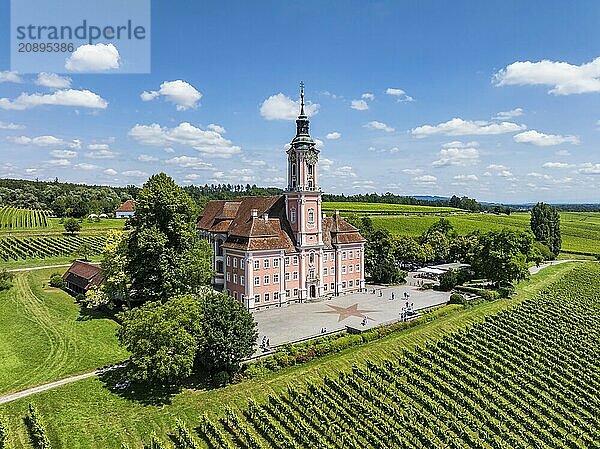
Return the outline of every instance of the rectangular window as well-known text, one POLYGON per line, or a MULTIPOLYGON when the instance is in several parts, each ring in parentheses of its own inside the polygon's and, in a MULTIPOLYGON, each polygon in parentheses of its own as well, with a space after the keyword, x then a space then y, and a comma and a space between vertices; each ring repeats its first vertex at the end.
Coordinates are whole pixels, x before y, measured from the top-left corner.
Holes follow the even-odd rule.
POLYGON ((342 270, 341 272, 342 274, 346 274, 346 266, 344 266, 346 265, 342 266, 342 270))
POLYGON ((335 267, 332 266, 330 270, 330 274, 333 275, 335 274, 335 267))
POLYGON ((235 272, 233 275, 233 283, 236 284, 237 284, 237 275, 235 272))
POLYGON ((254 277, 254 284, 255 286, 259 286, 260 284, 260 278, 261 277, 258 276, 254 277))
POLYGON ((335 290, 335 283, 331 283, 330 286, 332 291, 335 290))
POLYGON ((315 275, 315 271, 311 269, 309 272, 309 277, 310 279, 314 279, 315 275))
POLYGON ((254 263, 254 269, 257 270, 260 268, 260 262, 259 260, 255 260, 254 263))
POLYGON ((274 258, 273 261, 273 267, 277 268, 278 266, 279 268, 279 258, 274 258))
POLYGON ((240 285, 244 286, 245 284, 245 276, 241 275, 243 276, 240 276, 240 285))
POLYGON ((237 302, 238 298, 238 293, 236 290, 234 293, 234 298, 237 302))
POLYGON ((298 258, 299 257, 295 256, 293 258, 293 263, 294 265, 298 265, 298 258))
POLYGON ((288 266, 290 265, 290 259, 289 257, 285 257, 285 265, 288 266))
POLYGON ((230 272, 227 272, 226 275, 226 279, 228 283, 230 280, 230 272))
POLYGON ((298 272, 296 271, 294 272, 293 273, 293 280, 298 280, 298 272))
POLYGON ((258 294, 254 295, 254 297, 255 303, 259 303, 260 301, 260 296, 261 295, 258 294))
POLYGON ((358 248, 356 251, 356 257, 359 258, 360 256, 360 251, 358 248))
POLYGON ((229 266, 230 266, 231 260, 230 261, 230 256, 227 256, 226 259, 226 265, 229 266))
POLYGON ((356 264, 355 270, 358 274, 360 271, 360 264, 356 264))
POLYGON ((353 265, 349 265, 349 273, 353 273, 353 267, 354 269, 353 265))
POLYGON ((267 303, 270 299, 270 295, 269 293, 265 293, 264 296, 265 303, 266 301, 267 303))
POLYGON ((323 271, 324 276, 328 275, 328 269, 329 268, 325 267, 324 266, 323 271))
POLYGON ((278 293, 277 291, 273 293, 273 300, 275 301, 279 300, 279 291, 278 293))
POLYGON ((290 296, 290 290, 288 289, 286 289, 285 292, 286 297, 289 298, 290 296))
POLYGON ((342 251, 341 258, 342 260, 346 260, 346 252, 344 251, 342 251))
POLYGON ((233 267, 236 268, 238 267, 238 258, 234 257, 233 260, 233 267))
POLYGON ((243 258, 240 258, 240 268, 243 269, 244 269, 245 265, 245 262, 243 258))
POLYGON ((354 253, 353 251, 349 251, 349 258, 352 259, 354 258, 354 253))
POLYGON ((342 283, 342 288, 345 289, 346 287, 346 283, 344 280, 342 283))
POLYGON ((274 285, 275 283, 279 283, 279 274, 273 274, 273 281, 274 285))
POLYGON ((264 259, 264 261, 263 265, 265 269, 271 268, 270 267, 270 259, 264 259))
POLYGON ((350 280, 349 283, 349 287, 353 287, 353 280, 350 280))
POLYGON ((270 284, 270 277, 269 275, 265 275, 263 279, 263 285, 267 285, 270 284))
POLYGON ((284 275, 284 277, 285 281, 289 281, 290 279, 290 273, 288 272, 287 271, 284 275))
POLYGON ((296 287, 293 291, 294 298, 295 297, 299 296, 298 295, 298 290, 296 287))

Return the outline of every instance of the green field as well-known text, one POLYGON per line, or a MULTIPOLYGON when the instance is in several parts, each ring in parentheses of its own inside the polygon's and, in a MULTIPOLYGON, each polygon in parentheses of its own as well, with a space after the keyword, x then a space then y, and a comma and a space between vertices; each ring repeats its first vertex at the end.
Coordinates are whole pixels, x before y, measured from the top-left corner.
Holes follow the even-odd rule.
POLYGON ((127 355, 118 345, 115 333, 118 326, 113 320, 83 315, 72 297, 63 291, 48 286, 48 281, 51 274, 57 272, 63 273, 67 268, 47 269, 16 273, 13 287, 7 291, 0 292, 0 375, 0 393, 12 392, 72 375, 93 370, 98 367, 125 359, 127 355))
POLYGON ((323 211, 333 211, 337 210, 341 212, 353 213, 386 214, 401 213, 412 214, 433 214, 457 212, 463 212, 462 210, 450 207, 438 207, 414 205, 379 203, 349 202, 323 202, 322 207, 323 211))
MULTIPOLYGON (((599 282, 600 268, 596 263, 572 264, 550 266, 518 286, 516 296, 511 299, 483 303, 474 307, 451 306, 448 313, 436 319, 390 335, 382 339, 351 348, 338 353, 238 384, 215 390, 187 390, 163 402, 153 403, 141 392, 128 397, 111 393, 99 379, 88 379, 0 406, 0 414, 8 415, 12 447, 16 449, 30 447, 22 418, 29 402, 35 403, 43 416, 53 447, 119 449, 124 441, 134 448, 141 448, 143 443, 148 443, 150 432, 155 431, 165 442, 174 429, 176 418, 182 418, 194 430, 200 425, 202 414, 206 412, 232 447, 249 447, 233 439, 218 420, 224 413, 225 407, 232 407, 261 447, 283 447, 280 442, 264 440, 259 429, 271 423, 285 435, 291 434, 300 447, 316 447, 303 438, 312 438, 316 432, 326 438, 337 433, 337 421, 352 413, 360 423, 359 432, 349 431, 362 447, 374 447, 370 439, 373 431, 383 438, 381 423, 375 420, 382 408, 373 409, 371 400, 363 396, 350 406, 346 401, 341 409, 331 402, 328 408, 307 408, 308 413, 293 412, 293 416, 308 424, 304 435, 299 435, 276 417, 277 398, 272 406, 267 405, 269 394, 286 402, 288 386, 304 392, 309 381, 322 389, 324 376, 337 381, 340 372, 350 373, 353 363, 364 369, 367 361, 381 365, 388 361, 394 364, 407 358, 405 351, 417 351, 409 357, 423 357, 423 347, 445 339, 450 342, 456 332, 474 325, 481 327, 501 324, 498 318, 483 320, 508 309, 525 310, 514 307, 527 300, 540 301, 540 307, 552 306, 552 300, 536 295, 542 289, 556 291, 557 304, 564 305, 566 299, 589 306, 591 299, 588 295, 599 282), (255 400, 267 414, 267 421, 254 418, 242 418, 242 411, 247 409, 249 399, 255 400), (329 418, 323 422, 318 413, 326 413, 329 418), (367 408, 358 416, 360 402, 367 408), (569 298, 562 296, 564 291, 570 291, 569 298)), ((517 390, 523 399, 508 405, 495 395, 500 408, 516 414, 499 427, 510 432, 507 441, 525 427, 539 430, 538 419, 544 419, 538 408, 548 397, 546 392, 540 392, 540 399, 531 398, 531 416, 524 416, 523 401, 530 400, 529 392, 517 390)), ((415 398, 403 397, 401 402, 395 403, 392 396, 387 396, 388 405, 393 408, 410 411, 413 421, 418 422, 428 437, 446 418, 441 412, 449 403, 432 396, 440 411, 439 416, 419 415, 423 405, 415 402, 415 398)), ((478 424, 471 418, 485 405, 479 402, 471 414, 456 414, 454 423, 462 428, 478 424)), ((520 377, 506 376, 509 386, 498 380, 500 395, 509 394, 509 387, 527 387, 527 383, 519 383, 520 377)), ((548 326, 541 318, 531 321, 526 328, 546 334, 548 326)), ((580 328, 585 321, 573 321, 574 332, 568 335, 570 344, 581 335, 580 328)), ((461 384, 472 385, 472 373, 465 371, 463 376, 453 374, 461 384)), ((512 366, 513 358, 502 356, 495 363, 499 368, 512 366)), ((412 421, 392 418, 387 424, 396 428, 412 421)), ((473 447, 451 433, 459 447, 473 447)), ((598 329, 582 342, 592 344, 598 329)), ((414 441, 413 447, 433 447, 414 441)), ((578 407, 572 414, 587 416, 578 407)), ((565 391, 559 390, 554 397, 561 398, 565 391)), ((470 390, 465 390, 461 397, 471 396, 470 390)), ((493 425, 483 421, 485 431, 493 425)), ((557 412, 552 412, 552 420, 558 420, 557 412)), ((352 424, 346 423, 342 428, 353 429, 352 424)), ((487 354, 487 348, 482 346, 480 354, 487 354)), ((431 362, 422 362, 422 367, 426 369, 431 362)), ((354 396, 353 386, 346 391, 354 396)), ((548 433, 542 429, 540 434, 543 438, 548 433)), ((521 368, 519 374, 530 374, 521 368)), ((487 383, 483 376, 477 381, 487 383)), ((551 348, 539 347, 542 352, 551 348)), ((362 382, 367 389, 370 382, 362 382)), ((507 340, 508 345, 518 340, 507 340)), ((576 350, 569 346, 570 354, 576 350)), ((571 430, 580 424, 576 421, 571 430)), ((345 447, 357 447, 354 443, 345 447)))
MULTIPOLYGON (((600 213, 578 212, 561 212, 561 231, 563 243, 562 247, 564 252, 575 252, 600 254, 600 213)), ((477 230, 484 232, 491 230, 499 230, 506 227, 512 229, 529 230, 530 213, 514 213, 510 215, 473 214, 450 215, 446 217, 453 225, 459 234, 466 234, 477 230)), ((373 223, 377 227, 388 229, 391 233, 401 235, 419 236, 440 218, 433 216, 407 216, 399 215, 391 216, 372 216, 373 223)))
MULTIPOLYGON (((64 233, 65 231, 61 218, 47 218, 47 225, 27 228, 10 228, 0 227, 0 235, 21 235, 25 234, 30 235, 42 235, 64 233)), ((88 219, 81 220, 81 233, 92 233, 105 231, 111 229, 123 229, 126 220, 122 219, 116 219, 109 218, 100 220, 88 219)))
POLYGON ((48 225, 48 219, 49 215, 47 211, 42 210, 24 209, 15 208, 10 206, 0 206, 0 230, 14 230, 19 229, 46 228, 48 225))

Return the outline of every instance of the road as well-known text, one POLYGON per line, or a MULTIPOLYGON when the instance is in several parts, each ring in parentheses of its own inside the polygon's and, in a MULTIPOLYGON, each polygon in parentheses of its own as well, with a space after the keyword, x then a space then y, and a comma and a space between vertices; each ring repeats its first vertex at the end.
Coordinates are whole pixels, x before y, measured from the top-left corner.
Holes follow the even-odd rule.
MULTIPOLYGON (((19 272, 30 271, 47 269, 56 268, 70 267, 72 264, 68 263, 70 264, 62 264, 56 265, 42 266, 25 268, 11 269, 10 269, 6 271, 13 272, 19 272)), ((87 262, 95 265, 99 265, 99 262, 87 262)))

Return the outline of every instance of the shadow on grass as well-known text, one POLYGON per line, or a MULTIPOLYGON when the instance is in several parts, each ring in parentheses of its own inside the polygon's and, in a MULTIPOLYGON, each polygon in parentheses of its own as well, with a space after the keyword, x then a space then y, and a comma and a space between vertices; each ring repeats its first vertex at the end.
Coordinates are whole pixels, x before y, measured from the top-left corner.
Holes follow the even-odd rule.
POLYGON ((121 366, 109 369, 100 374, 99 378, 106 388, 113 393, 125 399, 147 405, 159 406, 171 404, 173 397, 184 389, 197 390, 210 390, 222 387, 225 385, 216 381, 205 371, 198 369, 188 378, 178 383, 170 384, 167 382, 161 384, 157 383, 132 381, 132 376, 131 369, 127 366, 121 366))
POLYGON ((75 303, 79 305, 80 311, 79 315, 76 320, 79 321, 88 321, 94 319, 109 319, 118 322, 117 315, 121 310, 116 309, 112 309, 105 307, 90 308, 85 306, 76 300, 75 303))

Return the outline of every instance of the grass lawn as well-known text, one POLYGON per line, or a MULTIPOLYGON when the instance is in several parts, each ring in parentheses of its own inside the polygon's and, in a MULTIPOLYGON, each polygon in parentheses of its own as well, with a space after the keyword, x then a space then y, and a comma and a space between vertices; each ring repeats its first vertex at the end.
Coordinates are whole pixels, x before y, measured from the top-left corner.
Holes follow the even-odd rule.
MULTIPOLYGON (((9 235, 18 236, 36 235, 59 234, 66 232, 60 218, 48 218, 48 227, 35 227, 20 229, 0 228, 0 236, 5 236, 9 235)), ((101 219, 98 221, 90 219, 83 219, 81 222, 82 227, 80 233, 94 233, 103 232, 112 229, 123 229, 126 221, 125 219, 118 219, 108 218, 106 219, 101 219)))
POLYGON ((50 275, 55 272, 63 273, 66 269, 60 269, 47 269, 16 273, 11 290, 0 292, 0 376, 0 393, 8 393, 88 371, 127 358, 127 353, 119 347, 115 333, 118 326, 113 320, 82 315, 79 307, 71 296, 61 290, 47 286, 50 275))
MULTIPOLYGON (((600 213, 580 212, 582 213, 568 212, 561 214, 561 231, 563 243, 562 248, 565 253, 571 251, 578 252, 600 254, 600 213)), ((489 214, 472 214, 450 215, 446 217, 453 225, 459 234, 465 234, 478 230, 483 232, 505 228, 528 230, 530 217, 529 213, 514 213, 508 216, 489 214)), ((372 219, 375 226, 387 229, 393 234, 419 236, 440 218, 433 216, 415 216, 393 215, 381 216, 373 215, 372 219)))
MULTIPOLYGON (((13 269, 30 268, 48 266, 70 264, 74 261, 74 256, 58 256, 56 257, 51 257, 39 259, 13 260, 6 261, 0 260, 0 269, 13 269)), ((102 256, 98 255, 88 256, 88 260, 92 262, 99 262, 102 256)))
POLYGON ((449 306, 451 311, 435 320, 390 335, 382 339, 358 346, 315 360, 311 362, 220 389, 210 390, 187 390, 172 397, 170 402, 152 405, 139 400, 129 399, 110 392, 99 379, 89 379, 37 394, 28 398, 0 406, 0 413, 9 417, 12 447, 16 449, 28 447, 28 440, 22 418, 30 401, 37 405, 45 421, 53 447, 70 448, 121 448, 121 443, 125 442, 138 449, 148 442, 150 432, 155 431, 163 440, 174 429, 176 417, 184 419, 191 427, 197 427, 202 413, 221 414, 225 406, 243 407, 251 397, 263 402, 270 393, 286 391, 288 385, 302 386, 306 381, 320 382, 324 375, 332 375, 368 360, 380 361, 392 357, 405 349, 412 349, 429 341, 435 341, 452 332, 462 329, 491 315, 515 306, 522 301, 533 297, 536 293, 570 272, 577 263, 566 263, 546 268, 529 280, 520 283, 516 294, 512 299, 490 302, 471 307, 449 306))
POLYGON ((342 212, 363 213, 381 213, 385 214, 394 213, 419 213, 423 214, 430 213, 461 212, 465 212, 460 209, 449 207, 440 207, 413 205, 378 203, 349 202, 324 202, 321 208, 325 211, 333 211, 338 210, 342 212))

